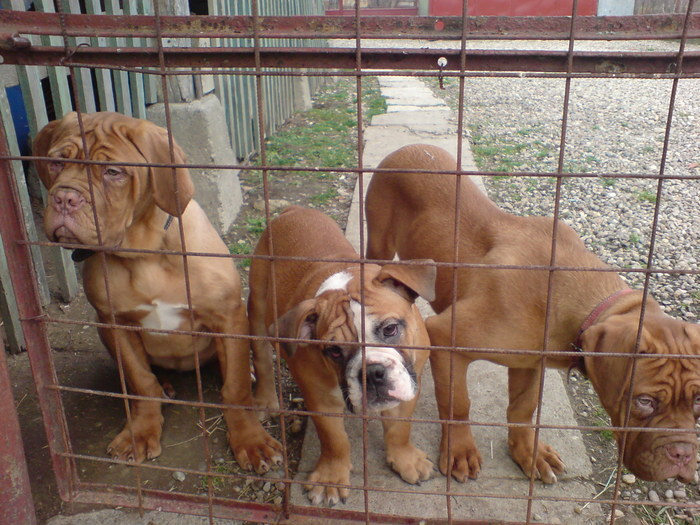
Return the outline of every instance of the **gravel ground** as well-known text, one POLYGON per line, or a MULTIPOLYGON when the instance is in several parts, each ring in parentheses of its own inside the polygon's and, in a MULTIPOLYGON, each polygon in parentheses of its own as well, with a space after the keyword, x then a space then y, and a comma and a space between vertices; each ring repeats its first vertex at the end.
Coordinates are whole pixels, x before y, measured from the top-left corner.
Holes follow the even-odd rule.
MULTIPOLYGON (((697 270, 700 263, 700 180, 664 180, 658 195, 658 180, 624 179, 597 176, 593 178, 569 178, 563 183, 560 215, 605 262, 622 269, 646 267, 652 235, 652 225, 657 199, 659 203, 659 219, 652 263, 654 268, 669 270, 697 270)), ((570 106, 563 166, 564 172, 603 174, 659 174, 672 86, 671 80, 615 79, 580 79, 571 82, 570 106)), ((466 119, 473 137, 500 152, 487 165, 509 171, 557 171, 565 81, 561 79, 475 79, 466 80, 466 119)), ((700 80, 679 81, 664 174, 674 176, 700 176, 700 80)), ((554 212, 554 181, 549 179, 503 177, 486 179, 492 198, 515 213, 550 215, 554 212)), ((700 298, 697 275, 654 274, 650 282, 652 294, 672 313, 694 322, 700 314, 700 298)), ((643 273, 627 273, 626 278, 633 286, 642 284, 643 273)), ((638 50, 646 50, 661 45, 642 42, 638 50)), ((604 43, 588 43, 587 47, 600 47, 604 43)))
MULTIPOLYGON (((645 268, 648 260, 656 202, 659 201, 659 217, 652 262, 653 268, 665 270, 697 271, 700 265, 700 180, 663 180, 659 194, 658 180, 622 179, 601 175, 632 174, 659 175, 673 81, 665 79, 600 79, 572 79, 563 172, 568 173, 592 173, 597 177, 564 179, 559 216, 576 230, 592 250, 606 262, 620 269, 631 286, 642 286, 644 278, 642 273, 623 273, 625 269, 645 268)), ((465 78, 465 132, 471 135, 475 157, 482 170, 510 172, 555 172, 558 165, 565 79, 520 78, 465 78)), ((686 79, 679 82, 673 114, 671 132, 664 172, 670 176, 700 176, 700 79, 686 79)), ((555 183, 553 178, 504 176, 484 178, 491 198, 513 213, 528 215, 552 215, 554 211, 555 183)), ((700 288, 697 274, 651 274, 650 291, 669 313, 694 322, 700 317, 700 288)), ((598 50, 673 51, 679 49, 676 43, 653 41, 606 42, 576 42, 576 51, 598 50)), ((536 41, 469 41, 467 48, 567 50, 568 42, 536 41)), ((449 48, 460 47, 458 42, 430 41, 364 41, 365 47, 412 47, 449 48)), ((426 79, 439 96, 456 108, 458 92, 457 79, 448 79, 445 90, 439 90, 436 80, 426 79)), ((699 50, 700 46, 689 44, 687 50, 699 50)))
MULTIPOLYGON (((652 263, 654 269, 697 271, 700 266, 700 180, 664 180, 658 193, 658 180, 613 178, 617 174, 659 175, 673 81, 666 79, 572 79, 563 172, 568 173, 589 173, 599 175, 592 178, 567 178, 563 183, 559 216, 577 231, 589 247, 606 262, 619 269, 631 286, 642 286, 645 274, 623 271, 647 267, 653 220, 657 199, 659 203, 659 218, 652 263)), ((519 177, 504 175, 508 172, 553 172, 557 170, 565 88, 565 79, 519 78, 465 78, 465 133, 470 134, 477 163, 484 171, 503 171, 504 176, 484 178, 492 199, 511 212, 524 215, 552 215, 554 211, 555 180, 551 178, 519 177)), ((700 79, 683 79, 678 84, 664 174, 671 176, 700 176, 700 79)), ((674 275, 654 273, 650 280, 650 292, 670 314, 696 323, 700 316, 700 288, 697 274, 674 275)), ((581 41, 576 43, 575 51, 678 51, 678 43, 655 41, 631 41, 625 42, 581 41)), ((557 41, 474 41, 466 42, 469 49, 525 49, 566 50, 569 43, 557 41)), ((363 47, 459 48, 459 42, 411 40, 364 40, 363 47)), ((456 79, 446 79, 446 90, 439 90, 437 80, 425 78, 438 95, 456 108, 458 92, 456 79)), ((700 45, 688 43, 687 50, 700 50, 700 45)), ((335 42, 339 46, 353 46, 353 42, 335 42)))

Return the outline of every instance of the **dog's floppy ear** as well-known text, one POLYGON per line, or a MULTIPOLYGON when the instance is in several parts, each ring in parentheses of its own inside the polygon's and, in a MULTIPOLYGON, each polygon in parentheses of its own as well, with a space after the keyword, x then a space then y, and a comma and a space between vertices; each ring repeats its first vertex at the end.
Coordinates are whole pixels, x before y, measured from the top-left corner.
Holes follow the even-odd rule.
MULTIPOLYGON (((280 337, 299 339, 316 339, 316 326, 318 319, 318 314, 316 311, 316 298, 303 301, 280 317, 277 322, 280 337)), ((304 343, 288 342, 281 342, 280 345, 288 358, 293 355, 298 345, 304 343)), ((273 323, 268 329, 268 335, 275 336, 275 327, 273 323)))
MULTIPOLYGON (((47 124, 38 132, 33 141, 32 146, 32 154, 36 156, 47 156, 49 150, 52 142, 54 132, 58 126, 62 123, 63 119, 51 121, 47 124)), ((36 160, 34 162, 40 179, 47 189, 51 187, 53 183, 48 167, 49 161, 36 160)), ((68 114, 65 118, 72 114, 68 114)))
MULTIPOLYGON (((167 167, 149 167, 150 188, 157 206, 169 214, 175 216, 184 211, 194 194, 194 187, 188 169, 183 167, 175 168, 175 177, 173 177, 173 168, 167 167)), ((141 121, 135 126, 129 126, 124 129, 125 134, 137 148, 147 162, 158 164, 171 164, 168 131, 148 121, 141 121)), ((185 154, 178 145, 174 143, 174 157, 171 161, 176 164, 184 164, 186 160, 185 154)))
POLYGON ((584 352, 605 353, 629 353, 629 357, 595 356, 584 356, 586 372, 598 395, 602 404, 610 416, 614 425, 621 425, 624 412, 624 400, 629 390, 629 382, 631 377, 634 347, 636 340, 639 317, 624 315, 610 317, 602 322, 595 324, 583 332, 581 336, 581 345, 584 352))
POLYGON ((404 265, 391 263, 383 266, 375 279, 379 283, 392 286, 409 300, 414 301, 418 295, 429 301, 433 301, 435 297, 436 268, 432 259, 412 260, 424 264, 418 264, 404 265))

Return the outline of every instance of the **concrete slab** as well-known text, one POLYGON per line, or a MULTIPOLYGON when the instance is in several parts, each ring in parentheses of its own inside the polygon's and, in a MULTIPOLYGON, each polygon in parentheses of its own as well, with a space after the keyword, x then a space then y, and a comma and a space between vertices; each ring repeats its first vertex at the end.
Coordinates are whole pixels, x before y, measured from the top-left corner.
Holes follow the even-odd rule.
POLYGON ((369 129, 373 129, 380 126, 397 126, 408 127, 415 132, 439 132, 443 134, 456 132, 456 126, 447 120, 452 114, 448 108, 431 108, 427 109, 386 113, 374 116, 369 129))
MULTIPOLYGON (((213 94, 190 102, 169 104, 173 133, 176 141, 182 148, 191 164, 203 164, 236 165, 238 161, 231 145, 223 108, 218 98, 213 94)), ((237 170, 205 168, 207 169, 191 169, 191 173, 195 188, 195 197, 207 214, 211 222, 220 234, 227 234, 236 218, 242 203, 242 196, 237 170)), ((161 126, 166 127, 165 107, 162 102, 147 107, 148 119, 161 126)))
MULTIPOLYGON (((469 369, 470 392, 473 404, 474 434, 485 462, 479 479, 462 484, 452 481, 449 486, 453 519, 520 521, 526 520, 528 502, 532 499, 532 518, 536 521, 582 524, 602 522, 604 518, 600 505, 581 506, 573 502, 556 501, 557 498, 590 498, 595 494, 594 485, 589 481, 592 468, 581 433, 575 430, 542 429, 541 438, 556 448, 567 465, 567 472, 554 487, 535 482, 533 494, 529 494, 529 482, 509 456, 507 450, 507 429, 492 425, 504 423, 507 398, 507 373, 505 368, 485 362, 476 362, 469 369)), ((346 419, 346 428, 353 446, 352 461, 355 468, 350 482, 355 488, 343 508, 364 511, 366 497, 370 512, 386 513, 426 518, 447 518, 447 496, 434 494, 447 491, 447 479, 437 472, 434 478, 415 487, 405 483, 386 465, 380 422, 368 422, 368 456, 363 459, 362 422, 356 419, 346 419), (363 464, 368 466, 368 487, 399 491, 391 492, 363 491, 363 464)), ((435 109, 436 105, 425 106, 420 110, 390 112, 398 105, 389 97, 387 114, 375 116, 365 133, 363 168, 372 169, 389 153, 407 144, 426 143, 437 145, 456 155, 458 145, 454 120, 449 111, 435 109)), ((576 423, 561 376, 557 371, 549 370, 545 376, 542 424, 575 427, 576 423)), ((413 441, 436 463, 439 453, 440 427, 433 423, 415 423, 413 427, 413 441)), ((298 478, 302 480, 312 471, 321 451, 314 427, 311 423, 307 428, 298 478)), ((437 419, 432 376, 427 369, 423 378, 423 389, 414 417, 419 420, 437 419)), ((361 218, 359 192, 357 187, 345 235, 359 251, 360 240, 361 218)), ((381 78, 382 94, 389 85, 400 85, 406 93, 413 87, 421 97, 425 87, 420 80, 410 77, 381 78)), ((462 167, 468 170, 475 170, 469 142, 462 139, 462 167)), ((300 485, 294 485, 292 493, 292 503, 308 505, 300 485)), ((420 306, 425 316, 432 313, 426 302, 420 306)), ((365 174, 363 187, 367 188, 372 174, 365 174)), ((477 183, 483 188, 482 180, 476 179, 477 183)))
MULTIPOLYGON (((508 455, 506 429, 485 425, 505 422, 507 387, 505 368, 485 362, 478 362, 470 367, 469 378, 473 404, 474 434, 485 462, 480 477, 463 484, 451 481, 452 518, 458 519, 524 521, 527 513, 529 482, 508 455)), ((369 511, 422 518, 447 518, 446 496, 425 494, 447 491, 446 478, 437 472, 434 478, 415 487, 404 483, 386 464, 380 422, 370 421, 368 425, 368 453, 365 464, 362 449, 362 422, 357 419, 346 419, 346 426, 352 445, 352 462, 355 467, 350 483, 355 487, 343 508, 361 511, 365 508, 362 465, 368 464, 368 487, 400 491, 395 493, 368 491, 369 511)), ((549 498, 591 497, 595 494, 592 484, 583 481, 591 475, 591 466, 580 433, 573 430, 557 430, 543 429, 540 437, 557 449, 565 459, 568 471, 557 484, 550 486, 535 482, 533 497, 548 499, 534 501, 532 509, 538 521, 550 522, 557 518, 563 523, 590 524, 602 516, 597 504, 582 510, 576 503, 549 501, 549 498)), ((576 422, 566 400, 567 395, 558 372, 550 370, 546 373, 542 424, 576 426, 576 422)), ((434 423, 414 423, 412 435, 414 443, 436 463, 439 455, 440 428, 434 423)), ((313 425, 308 425, 300 467, 301 480, 313 470, 320 448, 313 425)), ((431 374, 427 372, 424 376, 423 390, 414 416, 418 419, 433 419, 437 417, 431 374)), ((292 502, 307 505, 300 485, 293 485, 292 502)))

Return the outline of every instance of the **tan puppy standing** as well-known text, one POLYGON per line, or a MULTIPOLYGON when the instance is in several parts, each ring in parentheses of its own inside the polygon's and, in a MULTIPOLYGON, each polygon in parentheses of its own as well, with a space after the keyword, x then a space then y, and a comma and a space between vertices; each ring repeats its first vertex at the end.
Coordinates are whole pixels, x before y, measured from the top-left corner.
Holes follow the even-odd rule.
MULTIPOLYGON (((430 350, 398 348, 394 345, 427 346, 429 342, 422 318, 413 300, 419 295, 431 299, 434 292, 435 270, 433 265, 361 265, 357 254, 334 221, 319 211, 294 206, 284 210, 270 225, 258 242, 254 255, 270 255, 269 242, 271 234, 274 256, 316 259, 311 261, 279 259, 272 266, 268 259, 254 258, 250 272, 249 316, 252 334, 258 336, 275 335, 275 304, 278 317, 277 328, 280 337, 310 340, 314 342, 284 342, 279 346, 292 374, 302 390, 307 408, 313 412, 336 413, 339 417, 312 415, 321 444, 321 456, 308 481, 321 483, 348 484, 350 479, 350 446, 342 415, 346 407, 361 414, 363 405, 361 337, 363 316, 366 366, 366 406, 371 413, 406 418, 413 413, 420 387, 420 376, 430 350), (364 268, 364 288, 360 280, 364 268)), ((387 463, 407 482, 414 483, 430 478, 433 467, 427 456, 410 442, 409 422, 383 420, 387 463)), ((273 409, 277 404, 274 385, 271 347, 267 341, 259 340, 254 343, 257 400, 273 409)), ((315 504, 324 502, 332 505, 347 498, 349 489, 308 484, 308 498, 315 504)))
MULTIPOLYGON (((582 366, 615 426, 623 426, 628 404, 632 403, 628 427, 660 428, 652 432, 626 431, 624 465, 644 480, 661 480, 672 477, 688 483, 695 477, 697 445, 695 424, 700 412, 700 360, 687 358, 669 359, 666 354, 700 356, 700 327, 666 316, 655 301, 648 297, 638 353, 655 356, 637 360, 631 399, 628 395, 633 359, 586 355, 582 360, 556 354, 577 346, 588 352, 634 352, 642 304, 642 291, 631 291, 616 273, 596 271, 556 271, 554 277, 546 366, 563 368, 582 366)), ((456 321, 456 346, 486 350, 454 352, 453 420, 468 421, 470 405, 466 377, 467 368, 473 360, 484 359, 508 366, 509 396, 508 422, 530 425, 538 397, 541 356, 497 353, 486 349, 542 350, 549 271, 486 268, 458 268, 455 314, 456 321)), ((456 175, 412 172, 404 170, 456 171, 456 159, 438 147, 412 144, 387 156, 378 167, 395 171, 374 173, 367 194, 368 259, 391 260, 397 253, 401 259, 428 258, 453 263, 456 175)), ((468 177, 461 177, 458 263, 547 267, 550 263, 553 218, 515 216, 502 211, 482 193, 468 177)), ((534 457, 534 429, 512 426, 509 430, 509 452, 527 475, 531 474, 534 460, 535 476, 550 484, 565 468, 557 452, 540 440, 534 457)), ((468 425, 443 425, 439 470, 446 473, 450 464, 452 474, 459 482, 478 475, 482 461, 468 425), (447 432, 451 428, 451 450, 447 448, 447 432)), ((435 300, 431 304, 438 315, 428 318, 426 324, 433 346, 451 347, 453 271, 444 267, 438 269, 435 300)), ((607 267, 585 247, 577 234, 563 222, 558 223, 556 266, 603 268, 607 267)), ((441 420, 449 418, 450 351, 432 351, 431 362, 441 420)), ((616 432, 619 443, 624 433, 616 432)))
MULTIPOLYGON (((96 212, 103 246, 140 250, 182 251, 179 224, 182 220, 187 251, 228 255, 227 248, 196 201, 192 200, 193 186, 187 169, 176 168, 177 187, 170 168, 127 166, 123 163, 171 163, 167 131, 149 122, 114 113, 82 114, 88 153, 84 151, 77 115, 72 113, 47 125, 38 133, 33 146, 34 155, 52 157, 53 161, 36 161, 38 172, 49 193, 44 222, 47 237, 53 241, 90 246, 99 245, 94 216, 96 212), (106 165, 83 165, 71 161, 88 157, 92 160, 110 162, 106 165)), ((225 334, 248 334, 248 325, 241 297, 241 283, 233 262, 228 257, 187 257, 193 324, 190 323, 183 258, 180 254, 120 252, 105 253, 105 265, 101 257, 86 249, 75 251, 86 258, 83 267, 83 283, 88 300, 96 310, 99 322, 157 330, 188 330, 225 334), (105 281, 109 282, 109 302, 105 281)), ((252 406, 249 344, 243 339, 169 334, 100 327, 99 335, 115 360, 120 353, 130 393, 163 399, 164 391, 151 369, 152 365, 179 370, 193 370, 197 352, 201 364, 217 356, 223 376, 222 398, 226 404, 252 406)), ((232 408, 224 411, 230 445, 240 466, 262 473, 281 460, 281 445, 265 432, 253 411, 232 408)), ((160 401, 133 400, 130 424, 109 444, 108 453, 118 459, 139 462, 159 456, 163 420, 160 401)), ((185 163, 183 152, 175 145, 175 163, 185 163)))

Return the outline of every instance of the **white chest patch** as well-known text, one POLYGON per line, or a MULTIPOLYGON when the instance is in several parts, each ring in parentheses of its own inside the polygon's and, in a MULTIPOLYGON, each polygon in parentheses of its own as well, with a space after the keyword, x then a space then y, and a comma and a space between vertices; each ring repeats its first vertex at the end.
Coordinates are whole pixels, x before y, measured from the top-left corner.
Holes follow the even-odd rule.
MULTIPOLYGON (((183 304, 169 304, 155 299, 151 305, 141 305, 136 309, 140 311, 149 311, 148 315, 141 319, 140 323, 143 328, 161 330, 177 330, 180 326, 184 318, 183 313, 187 311, 187 305, 183 304)), ((166 334, 157 334, 160 335, 168 335, 166 334)))
POLYGON ((321 285, 315 295, 317 297, 323 293, 329 290, 346 290, 348 282, 352 279, 352 275, 349 272, 342 271, 328 277, 321 285))

